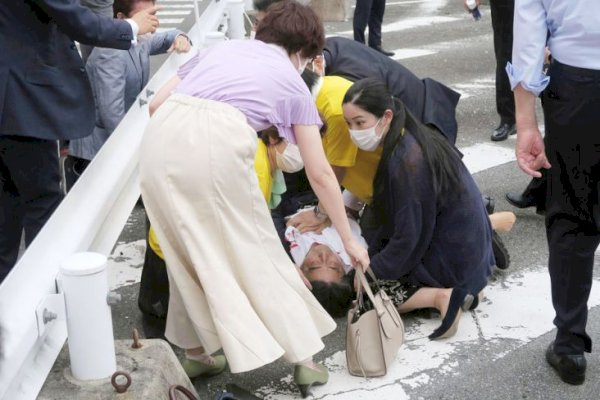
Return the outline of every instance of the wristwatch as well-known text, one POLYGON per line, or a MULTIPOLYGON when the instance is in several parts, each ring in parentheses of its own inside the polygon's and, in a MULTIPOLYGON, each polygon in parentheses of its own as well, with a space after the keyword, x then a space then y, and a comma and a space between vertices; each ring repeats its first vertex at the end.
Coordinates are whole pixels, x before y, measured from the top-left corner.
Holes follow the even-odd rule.
POLYGON ((328 215, 320 210, 318 203, 313 209, 315 216, 320 220, 324 220, 328 218, 328 215))

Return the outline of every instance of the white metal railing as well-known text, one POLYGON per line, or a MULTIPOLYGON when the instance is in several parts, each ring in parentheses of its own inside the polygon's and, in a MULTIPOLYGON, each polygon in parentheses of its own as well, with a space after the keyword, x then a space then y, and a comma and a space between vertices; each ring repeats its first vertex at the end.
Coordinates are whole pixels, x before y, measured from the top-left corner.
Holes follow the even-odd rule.
MULTIPOLYGON (((207 33, 227 26, 228 7, 238 7, 239 0, 204 0, 211 2, 200 12, 196 12, 196 22, 188 34, 194 43, 193 51, 186 55, 171 55, 155 74, 110 138, 69 193, 5 280, 0 286, 0 327, 4 356, 0 363, 0 398, 10 400, 33 399, 37 396, 67 337, 63 296, 57 276, 61 263, 75 252, 91 251, 109 255, 140 194, 138 182, 138 152, 143 132, 149 118, 147 101, 176 71, 177 67, 203 46, 207 33)), ((239 25, 244 23, 236 20, 233 24, 239 33, 239 25)), ((197 2, 203 0, 195 0, 195 8, 199 10, 197 2)))

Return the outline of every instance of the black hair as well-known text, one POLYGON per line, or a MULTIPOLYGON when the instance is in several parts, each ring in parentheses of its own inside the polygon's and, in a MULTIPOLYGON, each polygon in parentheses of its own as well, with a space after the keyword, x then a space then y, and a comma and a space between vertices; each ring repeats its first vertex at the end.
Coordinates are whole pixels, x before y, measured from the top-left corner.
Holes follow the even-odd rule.
POLYGON ((352 287, 351 278, 347 275, 345 275, 340 282, 311 281, 312 288, 312 292, 315 297, 323 307, 331 316, 335 318, 345 316, 354 297, 354 291, 352 287))
POLYGON ((431 172, 434 192, 437 199, 457 193, 461 187, 460 174, 460 159, 456 151, 439 132, 417 120, 399 99, 392 97, 384 83, 374 78, 367 78, 355 82, 348 90, 343 100, 343 104, 350 103, 355 105, 379 118, 383 116, 387 109, 393 110, 394 115, 388 133, 384 139, 382 156, 378 166, 373 184, 373 197, 372 208, 380 222, 385 222, 387 213, 385 208, 384 183, 390 159, 398 145, 403 139, 403 128, 413 136, 420 147, 424 159, 431 172))
POLYGON ((278 2, 282 0, 253 0, 253 6, 256 11, 258 11, 265 12, 270 5, 278 2))
POLYGON ((120 12, 122 13, 127 17, 129 17, 135 5, 140 2, 150 2, 155 5, 155 0, 115 0, 113 3, 113 14, 114 18, 118 18, 117 14, 120 12))
POLYGON ((308 88, 312 93, 312 91, 317 83, 318 83, 320 76, 316 73, 308 69, 306 69, 302 72, 301 76, 303 80, 308 87, 308 88))

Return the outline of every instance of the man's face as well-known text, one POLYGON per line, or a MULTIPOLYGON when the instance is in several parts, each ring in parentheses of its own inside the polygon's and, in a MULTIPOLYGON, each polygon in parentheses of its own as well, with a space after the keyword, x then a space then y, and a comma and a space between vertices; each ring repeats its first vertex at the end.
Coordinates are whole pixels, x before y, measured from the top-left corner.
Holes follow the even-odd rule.
POLYGON ((328 247, 328 246, 320 244, 313 244, 313 245, 307 254, 301 267, 302 272, 309 281, 340 282, 345 274, 342 261, 339 256, 328 247))

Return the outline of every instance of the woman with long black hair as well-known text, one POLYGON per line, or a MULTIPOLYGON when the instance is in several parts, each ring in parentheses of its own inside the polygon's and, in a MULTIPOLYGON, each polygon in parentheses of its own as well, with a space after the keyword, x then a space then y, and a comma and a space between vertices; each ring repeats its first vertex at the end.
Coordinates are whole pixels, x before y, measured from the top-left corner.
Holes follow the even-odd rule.
POLYGON ((401 312, 418 308, 433 307, 440 309, 443 319, 442 325, 429 336, 433 339, 452 336, 456 331, 461 310, 470 308, 475 298, 484 287, 495 263, 492 250, 492 228, 479 191, 471 175, 455 151, 441 135, 436 133, 413 117, 400 101, 392 97, 383 83, 374 79, 363 79, 353 84, 343 98, 343 110, 352 140, 359 149, 368 152, 383 148, 373 184, 373 200, 361 221, 364 235, 368 242, 372 268, 378 278, 401 281, 409 295, 399 307, 401 312), (449 296, 449 300, 441 308, 439 296, 449 296), (439 291, 447 287, 452 291, 439 291))

